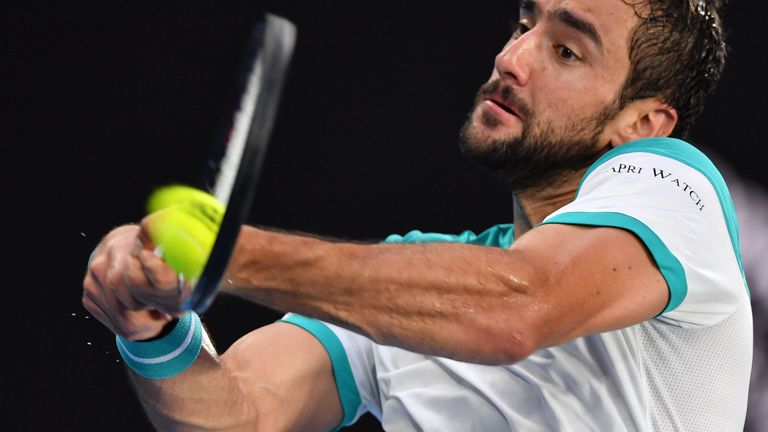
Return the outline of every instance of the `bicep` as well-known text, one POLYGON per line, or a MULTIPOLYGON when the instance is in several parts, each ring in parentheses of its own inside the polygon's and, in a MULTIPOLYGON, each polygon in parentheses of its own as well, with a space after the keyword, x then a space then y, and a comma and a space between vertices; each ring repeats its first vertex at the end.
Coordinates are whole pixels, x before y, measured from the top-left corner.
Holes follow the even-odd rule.
POLYGON ((234 376, 247 400, 259 411, 259 430, 323 431, 334 429, 342 420, 342 409, 330 359, 322 344, 308 332, 294 325, 285 323, 275 323, 256 330, 236 341, 220 359, 234 376))
POLYGON ((537 227, 520 238, 511 249, 522 256, 538 275, 539 288, 531 293, 538 312, 532 314, 533 326, 539 337, 538 343, 540 347, 556 345, 582 336, 624 328, 652 318, 663 310, 669 298, 669 290, 666 282, 649 251, 641 240, 632 233, 623 229, 604 227, 592 227, 558 224, 550 224, 537 227))

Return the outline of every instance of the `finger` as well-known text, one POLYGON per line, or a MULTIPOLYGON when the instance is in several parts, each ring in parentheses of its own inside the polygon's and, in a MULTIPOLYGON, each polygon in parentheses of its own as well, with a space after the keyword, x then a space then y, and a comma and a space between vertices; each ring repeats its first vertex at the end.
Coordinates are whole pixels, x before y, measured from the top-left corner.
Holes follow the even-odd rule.
POLYGON ((150 310, 138 311, 134 311, 122 308, 118 304, 118 318, 120 322, 124 323, 124 329, 125 333, 124 338, 133 341, 148 339, 153 337, 160 333, 167 322, 173 319, 169 315, 150 310))
POLYGON ((97 245, 91 252, 88 258, 86 269, 86 271, 89 271, 91 264, 94 258, 99 250, 99 246, 101 245, 97 245))
POLYGON ((128 340, 139 340, 151 338, 160 333, 165 324, 172 319, 169 315, 161 312, 150 310, 129 310, 115 297, 109 298, 108 296, 107 301, 111 318, 116 324, 119 331, 115 333, 128 340))
POLYGON ((150 338, 158 334, 167 322, 174 318, 170 315, 157 310, 150 310, 132 311, 125 308, 119 300, 108 292, 104 292, 97 287, 94 279, 90 278, 86 283, 82 301, 85 308, 104 325, 111 331, 117 335, 130 340, 138 340, 150 338))
POLYGON ((138 255, 138 259, 142 266, 145 276, 154 287, 161 290, 178 290, 177 274, 162 258, 157 256, 154 252, 147 250, 143 250, 138 255))
MULTIPOLYGON (((126 308, 132 310, 140 310, 147 306, 140 302, 132 295, 128 281, 132 280, 137 284, 142 283, 135 277, 130 275, 132 258, 128 256, 123 252, 116 252, 110 255, 108 259, 110 263, 105 272, 101 286, 106 298, 114 297, 126 308)), ((141 270, 137 270, 140 278, 144 275, 141 270)))
POLYGON ((82 303, 85 309, 100 322, 112 332, 118 335, 120 331, 117 326, 117 323, 113 321, 107 312, 101 305, 100 302, 92 292, 88 291, 83 291, 82 303))
POLYGON ((83 283, 83 305, 103 324, 117 335, 133 339, 139 339, 153 336, 161 330, 164 324, 170 320, 171 316, 163 312, 146 310, 147 306, 130 293, 132 288, 140 287, 149 290, 153 289, 145 275, 141 264, 137 259, 130 256, 131 245, 136 242, 139 231, 138 226, 123 226, 110 232, 93 252, 83 283))
POLYGON ((123 283, 126 287, 126 291, 116 291, 116 295, 122 304, 129 310, 143 310, 148 309, 153 305, 148 305, 140 299, 143 293, 149 293, 156 289, 147 278, 143 270, 143 267, 140 261, 134 257, 130 257, 126 259, 126 265, 123 274, 123 283))
POLYGON ((160 258, 150 251, 142 251, 139 255, 139 261, 141 262, 145 277, 154 288, 152 291, 137 293, 137 297, 142 301, 174 315, 181 313, 181 306, 184 297, 182 296, 184 287, 183 278, 179 275, 160 258))
POLYGON ((100 315, 100 321, 117 335, 127 338, 134 338, 138 335, 144 335, 148 331, 159 331, 163 326, 164 318, 159 325, 152 315, 144 311, 132 311, 123 302, 130 303, 135 300, 126 301, 118 298, 118 293, 125 295, 126 290, 120 286, 120 279, 115 277, 116 271, 107 271, 107 275, 103 278, 105 282, 100 279, 98 272, 88 275, 84 283, 84 297, 88 299, 87 305, 93 307, 95 312, 100 315))
POLYGON ((114 333, 120 336, 127 335, 122 326, 120 321, 115 317, 114 301, 109 300, 110 296, 108 291, 106 291, 97 278, 88 276, 84 284, 83 301, 84 306, 101 322, 114 333))
POLYGON ((140 259, 141 255, 146 255, 154 268, 159 270, 165 266, 163 260, 152 251, 154 246, 145 231, 139 231, 133 245, 124 278, 131 299, 125 299, 119 295, 120 300, 130 309, 136 310, 154 307, 164 307, 166 302, 154 303, 150 300, 158 297, 165 298, 174 294, 173 288, 175 279, 175 274, 170 268, 163 278, 162 282, 152 273, 144 270, 146 260, 140 259), (170 291, 166 294, 161 294, 156 291, 170 291))
POLYGON ((113 333, 118 334, 118 330, 112 321, 108 317, 105 311, 95 302, 87 295, 83 295, 82 299, 82 303, 85 309, 103 325, 113 333))
POLYGON ((103 251, 101 246, 97 246, 92 252, 88 260, 87 269, 85 277, 87 278, 89 275, 96 278, 98 274, 102 272, 105 264, 105 260, 103 251))

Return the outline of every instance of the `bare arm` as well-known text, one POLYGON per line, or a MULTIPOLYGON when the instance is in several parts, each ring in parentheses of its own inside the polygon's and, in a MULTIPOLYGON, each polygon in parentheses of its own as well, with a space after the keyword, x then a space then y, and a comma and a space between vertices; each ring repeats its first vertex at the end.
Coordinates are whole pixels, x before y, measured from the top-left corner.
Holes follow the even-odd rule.
POLYGON ((275 323, 252 332, 240 339, 217 360, 206 352, 190 369, 177 376, 166 380, 147 380, 131 372, 137 392, 150 419, 159 430, 180 431, 327 431, 340 423, 342 412, 329 358, 321 344, 310 333, 291 324, 275 323))
MULTIPOLYGON (((290 324, 276 323, 254 331, 237 341, 229 350, 219 357, 212 348, 202 350, 193 365, 179 374, 167 379, 150 380, 130 372, 139 397, 151 421, 161 431, 282 431, 329 430, 341 421, 342 413, 329 358, 320 342, 304 330, 290 324)), ((151 245, 143 243, 142 233, 137 226, 123 226, 109 233, 96 250, 84 280, 83 305, 114 333, 131 340, 142 340, 156 335, 171 318, 169 314, 156 310, 136 298, 133 293, 177 293, 175 273, 151 252, 151 245)))
POLYGON ((539 348, 558 344, 580 336, 625 327, 653 317, 663 309, 668 299, 667 285, 644 245, 631 233, 615 228, 592 228, 563 225, 545 225, 533 229, 520 238, 510 250, 458 244, 397 245, 391 244, 363 245, 327 242, 312 238, 282 234, 244 227, 228 272, 230 283, 224 288, 235 294, 281 310, 290 310, 339 324, 363 333, 380 343, 394 345, 425 353, 480 363, 501 364, 520 360, 539 348))

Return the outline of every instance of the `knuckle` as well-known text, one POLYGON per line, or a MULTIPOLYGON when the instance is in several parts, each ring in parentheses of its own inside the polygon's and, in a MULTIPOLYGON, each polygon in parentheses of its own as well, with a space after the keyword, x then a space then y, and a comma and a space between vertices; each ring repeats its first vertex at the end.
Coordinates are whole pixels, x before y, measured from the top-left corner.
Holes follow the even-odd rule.
POLYGON ((99 256, 93 259, 88 266, 86 274, 84 279, 94 279, 97 281, 103 280, 104 264, 104 259, 99 256))
POLYGON ((88 296, 84 294, 81 299, 82 306, 90 313, 95 315, 96 311, 97 308, 96 308, 94 303, 88 296))
POLYGON ((106 284, 110 287, 115 287, 119 285, 122 280, 122 276, 119 270, 115 269, 110 269, 105 276, 105 280, 106 284))
POLYGON ((137 291, 143 291, 147 286, 146 280, 143 276, 138 274, 134 272, 127 272, 125 275, 125 282, 130 292, 137 291))
POLYGON ((88 275, 84 278, 83 283, 83 291, 84 295, 89 292, 91 293, 95 291, 94 290, 95 282, 92 277, 88 275))
POLYGON ((117 297, 119 302, 121 303, 124 308, 130 311, 134 311, 140 308, 139 304, 133 296, 129 295, 118 295, 117 297))

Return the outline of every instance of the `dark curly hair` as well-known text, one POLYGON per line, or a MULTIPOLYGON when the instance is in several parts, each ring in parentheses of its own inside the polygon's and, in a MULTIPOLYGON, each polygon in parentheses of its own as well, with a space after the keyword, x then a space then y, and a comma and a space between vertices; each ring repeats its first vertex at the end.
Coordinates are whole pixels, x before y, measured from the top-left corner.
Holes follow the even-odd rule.
POLYGON ((721 12, 726 0, 620 0, 633 8, 640 21, 631 36, 629 53, 631 66, 619 98, 620 107, 636 100, 655 97, 675 108, 678 113, 678 122, 672 135, 681 138, 686 138, 690 132, 695 120, 703 111, 705 98, 714 91, 724 69, 727 50, 721 12))

